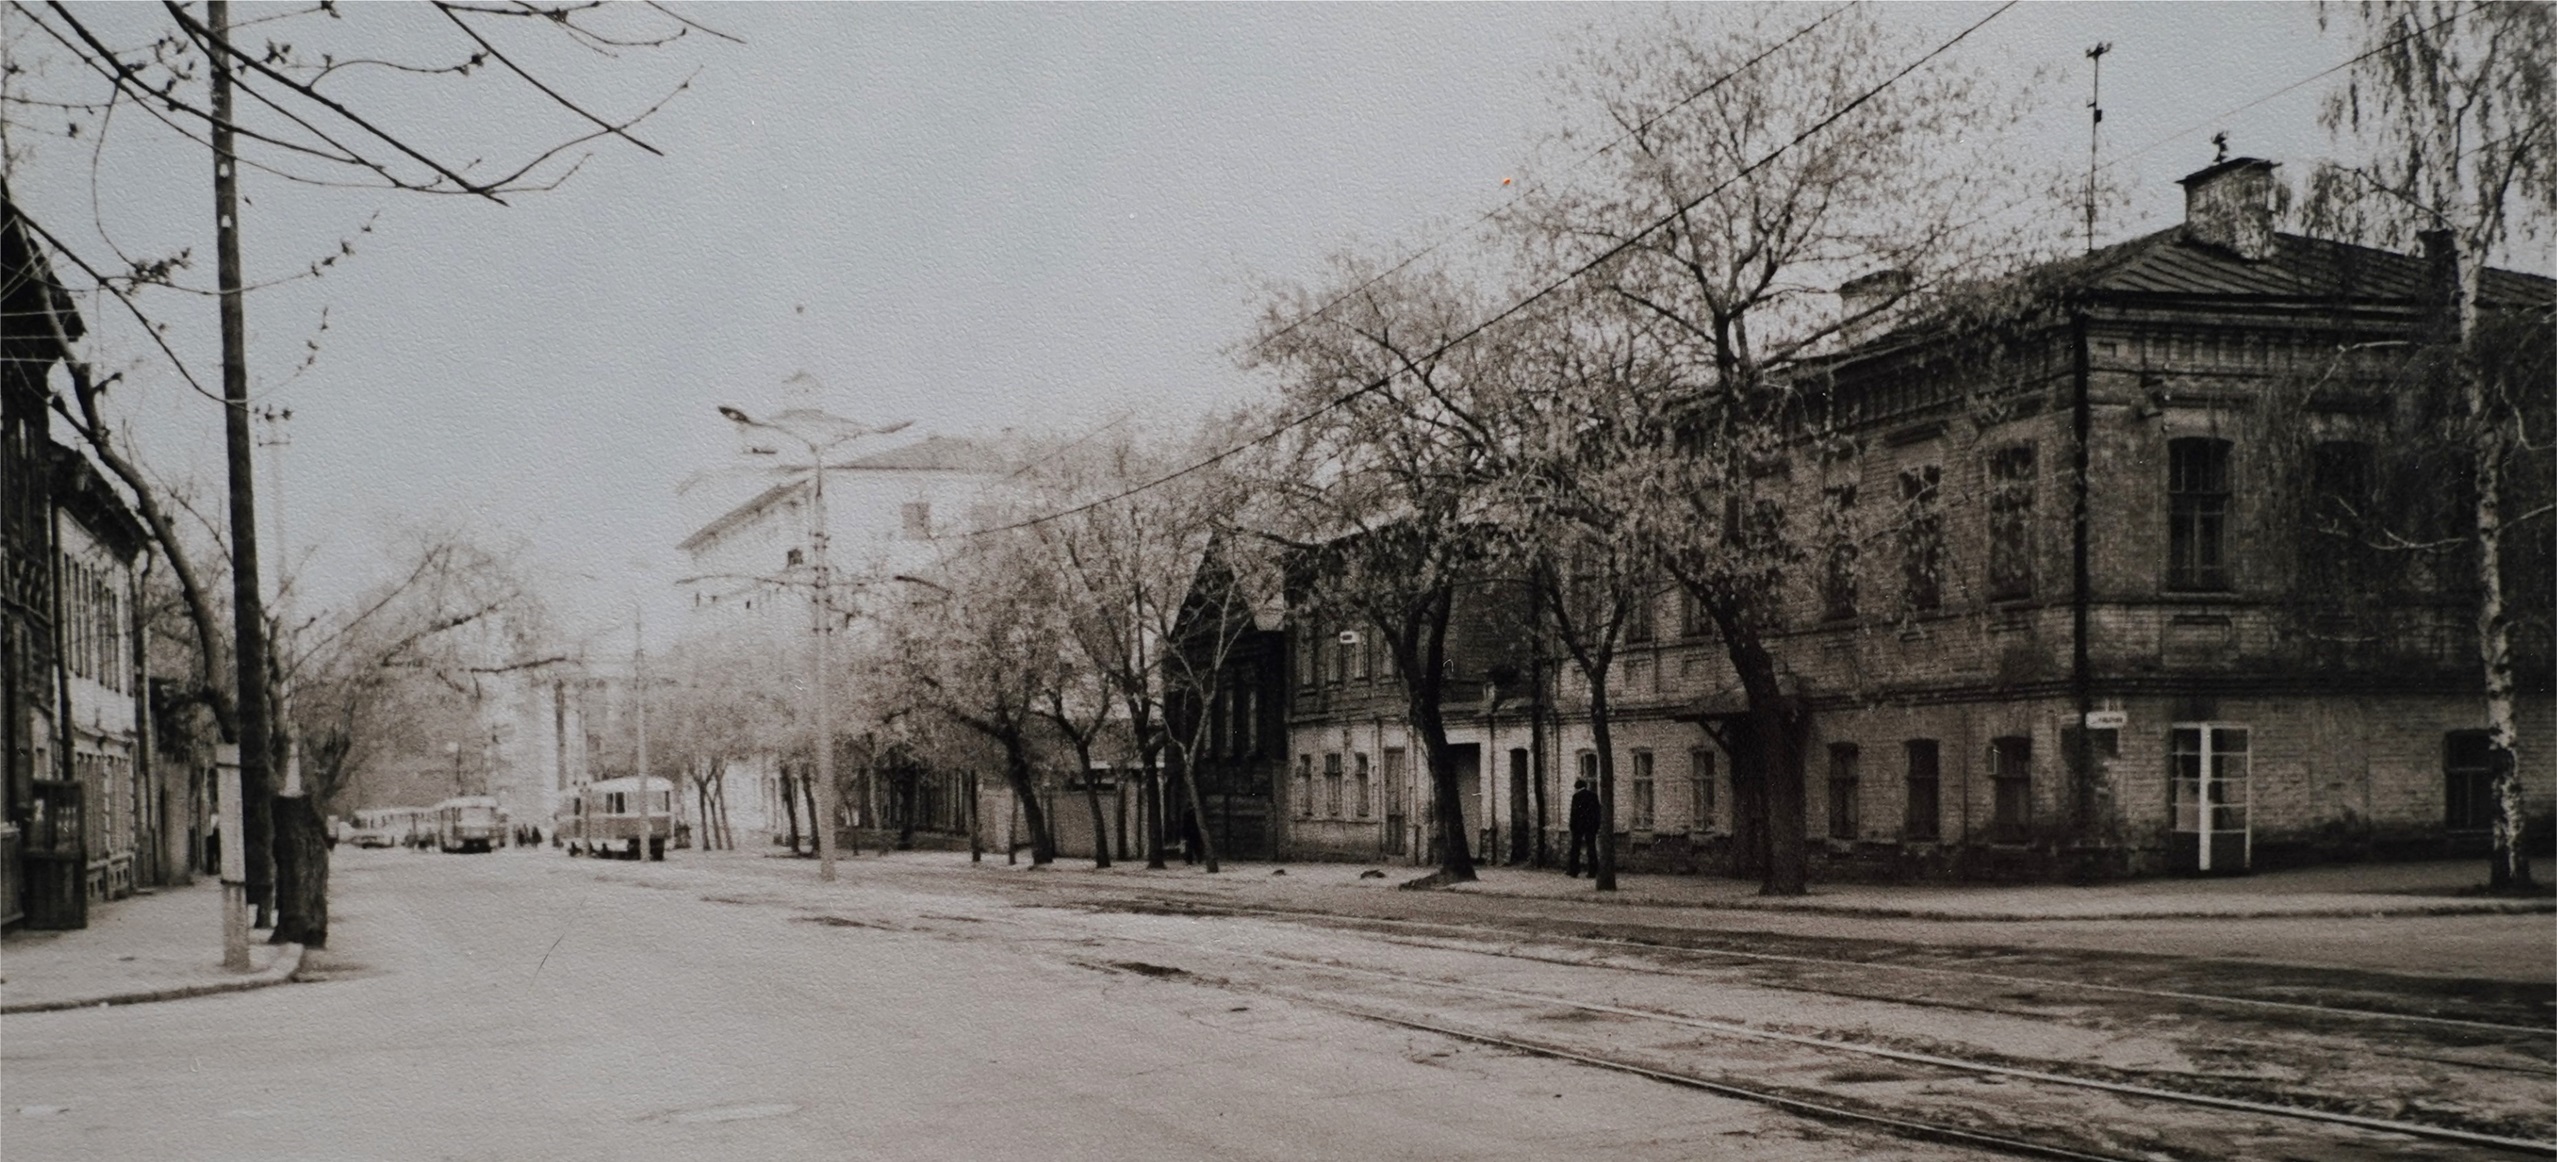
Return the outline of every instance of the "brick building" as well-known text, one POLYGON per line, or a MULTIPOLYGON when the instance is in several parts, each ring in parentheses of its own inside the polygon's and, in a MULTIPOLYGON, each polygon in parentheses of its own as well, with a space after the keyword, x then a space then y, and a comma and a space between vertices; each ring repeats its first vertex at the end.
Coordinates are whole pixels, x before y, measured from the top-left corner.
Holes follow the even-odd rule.
MULTIPOLYGON (((1784 626, 1770 638, 1787 690, 1811 710, 1805 795, 1815 874, 1837 877, 2002 877, 2238 870, 2306 859, 2483 850, 2488 813, 2474 601, 2461 553, 2388 553, 2332 517, 2394 508, 2453 541, 2464 514, 2408 450, 2439 404, 2424 375, 2452 277, 2446 255, 2410 256, 2275 232, 2274 163, 2240 157, 2189 176, 2185 223, 2014 279, 1977 318, 1882 321, 1800 375, 1806 432, 1774 487, 1804 557, 1788 574, 1784 626)), ((1732 762, 1704 725, 1742 706, 1719 640, 1674 590, 1630 625, 1611 683, 1620 863, 1629 868, 1720 870, 1733 832, 1732 762)), ((1348 857, 1410 850, 1417 812, 1393 810, 1405 760, 1399 694, 1341 626, 1291 628, 1289 853, 1348 857)), ((1462 667, 1444 702, 1460 755, 1470 754, 1467 819, 1479 840, 1507 840, 1535 796, 1557 803, 1575 772, 1594 768, 1583 683, 1548 650, 1512 695, 1462 667), (1480 779, 1485 752, 1512 779, 1480 779)), ((2521 761, 2530 812, 2544 833, 2557 776, 2547 604, 2556 585, 2544 520, 2507 551, 2518 568, 2521 761)), ((2489 311, 2535 317, 2528 342, 2546 344, 2557 282, 2493 270, 2484 279, 2489 311)), ((1847 315, 1906 286, 1886 273, 1843 286, 1847 315)), ((1499 637, 1477 610, 1453 635, 1499 637)))

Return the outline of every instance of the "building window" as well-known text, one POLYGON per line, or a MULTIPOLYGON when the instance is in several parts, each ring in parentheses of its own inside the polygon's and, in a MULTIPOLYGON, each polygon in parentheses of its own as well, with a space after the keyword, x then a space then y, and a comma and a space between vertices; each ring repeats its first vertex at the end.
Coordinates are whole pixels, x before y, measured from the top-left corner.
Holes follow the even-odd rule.
POLYGON ((1340 635, 1337 631, 1329 636, 1331 640, 1327 642, 1325 676, 1327 683, 1334 685, 1342 684, 1346 679, 1349 655, 1354 647, 1339 640, 1340 635))
POLYGON ((1354 793, 1354 809, 1357 819, 1368 819, 1371 815, 1371 776, 1369 755, 1357 752, 1353 755, 1354 793))
POLYGON ((1716 758, 1714 752, 1700 747, 1689 752, 1689 802, 1691 813, 1691 830, 1699 833, 1711 830, 1716 816, 1716 758))
POLYGON ((1406 762, 1406 752, 1400 748, 1387 748, 1382 753, 1382 769, 1384 812, 1389 819, 1397 821, 1406 813, 1404 805, 1404 786, 1406 762))
POLYGON ((1993 601, 2030 598, 2034 588, 2031 542, 2036 487, 2034 446, 2025 444, 1999 450, 1988 459, 1990 483, 1989 512, 1988 595, 1993 601))
POLYGON ((1707 619, 1702 605, 1691 592, 1681 586, 1678 590, 1680 610, 1680 633, 1682 637, 1691 638, 1703 636, 1707 629, 1707 619))
POLYGON ((1258 757, 1260 753, 1259 711, 1256 686, 1249 684, 1249 674, 1239 671, 1230 677, 1239 687, 1239 706, 1235 721, 1235 731, 1239 735, 1238 752, 1246 757, 1258 757))
POLYGON ((1351 677, 1362 680, 1368 679, 1370 675, 1370 648, 1365 633, 1353 633, 1349 641, 1343 642, 1343 650, 1347 657, 1351 677))
POLYGON ((1855 743, 1833 743, 1828 748, 1829 838, 1851 841, 1859 835, 1859 752, 1855 743))
POLYGON ((1647 581, 1639 581, 1632 584, 1625 620, 1625 639, 1632 643, 1647 643, 1656 640, 1656 626, 1654 605, 1655 587, 1647 581))
POLYGON ((1933 464, 1900 473, 1900 486, 1904 509, 1901 542, 1904 605, 1911 611, 1933 611, 1942 605, 1943 528, 1938 502, 1941 480, 1941 468, 1933 464))
POLYGON ((2032 744, 2030 737, 2008 736, 1993 739, 1990 752, 1990 771, 1993 787, 1992 842, 2021 843, 2028 838, 2032 820, 2031 777, 2032 744))
POLYGON ((1904 743, 1907 763, 1904 838, 1911 841, 1932 842, 1940 839, 1940 756, 1938 741, 1931 739, 1912 739, 1904 743))
POLYGON ((901 504, 901 536, 907 540, 930 540, 931 513, 929 502, 916 501, 901 504))
POLYGON ((2229 500, 2229 441, 2202 437, 2188 437, 2169 440, 2169 532, 2167 586, 2172 589, 2217 590, 2229 588, 2229 567, 2224 547, 2229 500))
POLYGON ((1820 603, 1822 620, 1851 620, 1857 615, 1857 561, 1860 549, 1854 534, 1854 509, 1858 487, 1851 482, 1824 488, 1822 516, 1827 545, 1821 577, 1820 603))
POLYGON ((1343 810, 1343 774, 1342 757, 1337 751, 1324 754, 1325 794, 1325 815, 1330 818, 1341 818, 1343 810))
POLYGON ((1297 678, 1300 691, 1315 686, 1319 680, 1318 643, 1321 636, 1309 626, 1297 636, 1297 678))
POLYGON ((1311 818, 1315 812, 1315 793, 1311 754, 1300 754, 1298 766, 1298 817, 1311 818))
POLYGON ((2490 733, 2483 730, 2462 730, 2445 735, 2445 826, 2454 831, 2486 830, 2492 827, 2496 812, 2494 785, 2495 767, 2490 733))
POLYGON ((1594 792, 1598 787, 1599 769, 1598 757, 1594 751, 1583 750, 1577 753, 1577 763, 1580 781, 1586 782, 1594 792))
POLYGON ((1630 826, 1634 831, 1651 831, 1655 825, 1655 760, 1653 752, 1646 750, 1635 750, 1632 754, 1632 770, 1630 816, 1630 826))

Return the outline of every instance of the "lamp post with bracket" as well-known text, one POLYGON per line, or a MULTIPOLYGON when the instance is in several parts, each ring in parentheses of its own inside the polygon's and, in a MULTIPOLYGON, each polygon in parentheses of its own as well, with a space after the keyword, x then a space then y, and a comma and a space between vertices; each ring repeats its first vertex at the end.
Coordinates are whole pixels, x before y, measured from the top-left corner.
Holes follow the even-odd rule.
MULTIPOLYGON (((790 408, 762 421, 735 407, 719 406, 718 413, 742 431, 777 435, 805 449, 807 463, 790 467, 807 471, 811 482, 812 648, 812 714, 816 730, 817 834, 822 882, 836 879, 835 831, 837 800, 833 766, 831 643, 834 625, 825 488, 829 455, 838 447, 864 436, 889 434, 908 427, 908 420, 875 427, 809 407, 790 408)), ((750 452, 773 455, 776 449, 755 447, 750 452)))

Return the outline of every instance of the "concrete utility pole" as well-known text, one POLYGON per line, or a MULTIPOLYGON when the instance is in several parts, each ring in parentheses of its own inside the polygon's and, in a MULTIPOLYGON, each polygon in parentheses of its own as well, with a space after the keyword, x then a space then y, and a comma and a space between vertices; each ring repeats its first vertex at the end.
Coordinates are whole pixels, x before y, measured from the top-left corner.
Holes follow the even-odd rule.
MULTIPOLYGON (((652 826, 651 789, 649 785, 649 769, 646 684, 647 678, 644 639, 644 613, 634 612, 634 695, 636 707, 636 760, 638 780, 640 836, 637 858, 641 862, 648 860, 652 826)), ((670 803, 670 843, 672 834, 671 803, 670 803)))
POLYGON ((837 793, 834 781, 831 672, 831 642, 834 616, 831 600, 831 575, 825 495, 827 456, 839 446, 861 436, 892 433, 907 427, 907 420, 876 428, 810 408, 787 409, 770 422, 758 421, 737 408, 721 406, 718 413, 741 428, 773 432, 802 445, 810 456, 805 468, 812 476, 811 551, 813 558, 812 632, 812 691, 816 731, 817 829, 821 882, 836 879, 835 828, 837 793))
POLYGON ((241 791, 239 747, 221 743, 215 747, 217 830, 220 846, 219 874, 223 907, 224 969, 235 972, 248 972, 252 967, 248 949, 250 926, 245 880, 246 864, 242 832, 241 791))
POLYGON ((258 560, 238 212, 238 192, 227 0, 208 0, 208 19, 215 50, 210 53, 214 189, 217 213, 217 271, 232 554, 239 757, 245 890, 261 927, 272 924, 272 865, 268 859, 271 837, 271 750, 269 712, 265 683, 267 647, 258 560))

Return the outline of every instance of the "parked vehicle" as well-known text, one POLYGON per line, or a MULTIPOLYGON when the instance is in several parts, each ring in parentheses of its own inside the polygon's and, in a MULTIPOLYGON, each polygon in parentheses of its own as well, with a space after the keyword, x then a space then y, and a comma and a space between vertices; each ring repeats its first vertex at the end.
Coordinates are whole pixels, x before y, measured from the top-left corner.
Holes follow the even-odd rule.
POLYGON ((571 854, 639 859, 644 836, 648 858, 661 860, 674 830, 674 787, 668 779, 646 778, 646 803, 640 800, 640 779, 633 776, 591 782, 568 793, 554 817, 555 840, 571 854))
POLYGON ((487 796, 463 796, 445 800, 434 808, 434 833, 438 849, 445 852, 488 852, 503 844, 505 833, 504 819, 496 800, 487 796))
POLYGON ((361 848, 384 848, 414 845, 414 839, 428 828, 429 809, 411 807, 364 808, 353 813, 344 841, 361 848))

